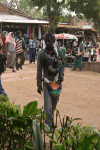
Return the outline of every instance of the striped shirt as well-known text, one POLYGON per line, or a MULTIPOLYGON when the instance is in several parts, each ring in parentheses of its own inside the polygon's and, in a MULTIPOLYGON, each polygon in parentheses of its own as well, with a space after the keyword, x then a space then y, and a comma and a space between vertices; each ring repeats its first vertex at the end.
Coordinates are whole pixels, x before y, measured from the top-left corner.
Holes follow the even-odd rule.
POLYGON ((23 50, 22 43, 22 39, 18 39, 17 37, 16 42, 16 46, 15 51, 16 49, 16 54, 18 54, 22 52, 23 50))

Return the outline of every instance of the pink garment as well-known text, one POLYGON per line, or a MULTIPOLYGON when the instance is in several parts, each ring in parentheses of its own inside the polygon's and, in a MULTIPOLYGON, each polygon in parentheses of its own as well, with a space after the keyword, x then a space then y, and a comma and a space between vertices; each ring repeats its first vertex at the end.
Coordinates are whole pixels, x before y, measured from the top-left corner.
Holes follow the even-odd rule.
POLYGON ((97 53, 97 62, 100 62, 100 59, 99 48, 96 49, 97 53))
POLYGON ((6 42, 5 40, 6 44, 8 42, 14 44, 14 49, 16 46, 16 44, 14 39, 11 35, 12 32, 10 32, 6 37, 6 42))

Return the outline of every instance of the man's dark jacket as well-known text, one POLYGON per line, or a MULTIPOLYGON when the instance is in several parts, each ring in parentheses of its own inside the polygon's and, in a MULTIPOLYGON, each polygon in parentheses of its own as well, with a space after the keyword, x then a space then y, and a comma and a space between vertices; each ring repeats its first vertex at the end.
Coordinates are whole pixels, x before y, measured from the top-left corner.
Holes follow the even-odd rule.
MULTIPOLYGON (((37 65, 37 86, 42 85, 42 78, 43 80, 42 73, 42 68, 43 70, 43 76, 44 76, 51 81, 53 81, 55 77, 57 74, 58 73, 51 73, 48 71, 48 67, 46 59, 45 52, 46 50, 45 49, 41 51, 38 56, 37 65)), ((64 61, 62 55, 62 53, 59 49, 58 52, 58 56, 60 56, 62 63, 62 68, 59 73, 59 78, 62 77, 64 77, 64 61)))

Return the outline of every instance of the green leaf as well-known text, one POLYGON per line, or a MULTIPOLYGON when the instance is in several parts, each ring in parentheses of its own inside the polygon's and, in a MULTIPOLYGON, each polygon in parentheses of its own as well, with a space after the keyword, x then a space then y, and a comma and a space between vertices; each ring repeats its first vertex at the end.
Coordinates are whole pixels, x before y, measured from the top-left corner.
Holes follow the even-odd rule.
POLYGON ((77 118, 69 120, 71 121, 71 123, 76 120, 83 120, 80 118, 77 118))
POLYGON ((60 149, 61 150, 65 150, 65 146, 64 143, 60 149))
POLYGON ((53 147, 56 149, 58 149, 62 148, 62 144, 57 144, 53 147))
POLYGON ((99 136, 96 134, 93 135, 83 140, 81 147, 79 147, 79 150, 89 150, 90 145, 93 139, 97 138, 99 136))
POLYGON ((27 142, 29 143, 26 143, 27 148, 25 149, 29 148, 28 149, 32 150, 30 149, 34 150, 33 143, 31 142, 27 142))
POLYGON ((57 131, 55 131, 56 138, 58 141, 58 139, 60 135, 61 134, 57 131))
POLYGON ((22 116, 25 117, 29 117, 31 115, 36 114, 37 108, 37 101, 34 101, 29 103, 25 106, 24 107, 24 108, 22 116))
POLYGON ((55 144, 59 144, 58 143, 56 140, 52 139, 50 141, 55 144))

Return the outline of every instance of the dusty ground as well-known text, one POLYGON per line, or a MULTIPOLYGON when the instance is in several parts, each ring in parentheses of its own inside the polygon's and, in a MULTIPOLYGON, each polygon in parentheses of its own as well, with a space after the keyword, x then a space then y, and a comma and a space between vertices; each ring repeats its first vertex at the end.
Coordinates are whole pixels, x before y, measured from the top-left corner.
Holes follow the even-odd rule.
MULTIPOLYGON (((82 118, 82 121, 78 121, 78 122, 82 122, 82 125, 87 125, 91 124, 96 125, 100 130, 100 73, 96 73, 87 71, 78 72, 80 71, 71 71, 70 72, 71 68, 65 68, 65 75, 63 85, 63 90, 60 96, 60 99, 58 103, 57 108, 60 112, 61 117, 66 116, 68 116, 74 118, 82 118)), ((21 104, 21 108, 23 111, 23 106, 32 101, 38 100, 38 107, 41 108, 44 104, 43 97, 43 93, 42 96, 37 93, 36 76, 36 68, 37 70, 36 64, 29 64, 26 60, 24 67, 23 65, 23 70, 18 71, 15 73, 11 73, 13 72, 9 69, 4 73, 2 75, 2 83, 7 94, 8 94, 10 102, 14 102, 16 104, 21 104)), ((77 122, 76 120, 73 124, 75 125, 77 122)))

